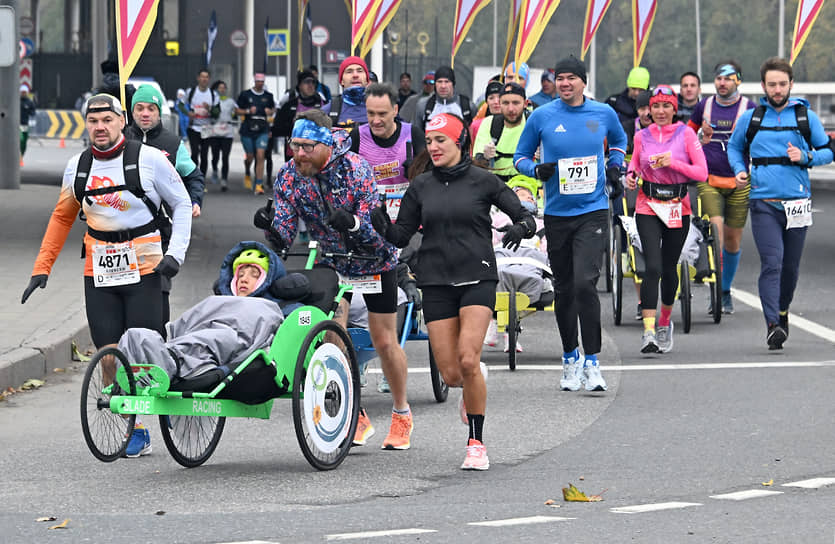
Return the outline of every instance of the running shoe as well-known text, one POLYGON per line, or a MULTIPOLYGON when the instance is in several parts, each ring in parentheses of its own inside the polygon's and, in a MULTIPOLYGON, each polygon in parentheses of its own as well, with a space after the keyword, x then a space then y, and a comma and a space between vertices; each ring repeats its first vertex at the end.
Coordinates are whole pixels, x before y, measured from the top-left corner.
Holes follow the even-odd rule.
POLYGON ((382 449, 391 450, 406 450, 410 448, 410 436, 413 429, 413 419, 411 415, 401 415, 396 413, 392 413, 391 423, 389 432, 382 445, 382 449))
MULTIPOLYGON (((509 353, 509 337, 507 333, 504 333, 504 353, 509 353)), ((518 340, 518 335, 515 348, 516 353, 522 353, 523 349, 521 344, 518 340)))
POLYGON ((212 174, 210 179, 212 184, 217 184, 219 180, 218 173, 216 169, 213 169, 212 174))
POLYGON ((767 343, 770 351, 771 350, 783 349, 783 344, 787 338, 787 332, 780 325, 772 323, 768 325, 767 338, 767 343))
POLYGON ((252 180, 250 175, 245 175, 243 183, 245 189, 250 190, 252 189, 252 180))
POLYGON ((356 430, 352 443, 355 446, 361 446, 366 445, 368 439, 372 437, 375 433, 375 431, 366 413, 365 409, 361 409, 358 418, 356 430))
POLYGON ((220 181, 220 185, 221 189, 222 192, 226 192, 228 189, 228 181, 226 178, 222 178, 220 181))
POLYGON ((577 358, 563 356, 563 375, 560 381, 560 388, 564 391, 577 391, 583 386, 584 372, 583 374, 584 357, 578 354, 577 358))
POLYGON ((498 340, 497 323, 495 319, 491 319, 483 344, 494 348, 498 344, 498 340))
POLYGON ((145 455, 150 454, 152 450, 149 433, 147 429, 143 427, 137 426, 134 429, 125 452, 125 456, 129 458, 136 458, 145 455))
POLYGON ((640 321, 643 319, 642 310, 642 305, 639 303, 637 307, 635 318, 636 321, 640 321))
POLYGON ((591 361, 586 360, 584 369, 585 385, 586 391, 607 391, 607 385, 601 374, 598 361, 597 360, 591 361))
POLYGON ((489 470, 489 460, 487 455, 486 448, 480 441, 473 439, 469 439, 467 449, 466 457, 461 467, 462 470, 489 470))
POLYGON ((254 194, 259 195, 264 194, 264 189, 262 184, 260 183, 256 183, 254 190, 254 194))
POLYGON ((788 311, 784 313, 780 313, 779 318, 779 326, 784 329, 787 340, 789 334, 788 311))
MULTIPOLYGON (((463 389, 462 391, 462 395, 459 401, 459 415, 461 420, 464 425, 469 425, 466 407, 464 403, 463 394, 463 389)), ((480 362, 480 369, 482 374, 484 378, 485 384, 487 380, 489 372, 488 368, 484 362, 480 362)))
POLYGON ((661 353, 666 353, 672 350, 673 344, 673 336, 674 324, 671 320, 669 326, 656 326, 656 342, 658 349, 661 353))
POLYGON ((655 331, 649 330, 645 330, 642 337, 642 342, 641 353, 649 354, 650 353, 659 353, 659 348, 658 343, 656 337, 655 331))
POLYGON ((734 309, 733 302, 730 291, 722 291, 722 313, 725 314, 729 314, 729 315, 734 313, 734 309))
POLYGON ((377 388, 378 392, 383 393, 390 393, 391 391, 390 386, 387 380, 384 375, 383 375, 381 380, 378 383, 377 388))
POLYGON ((368 361, 362 362, 358 364, 359 370, 359 382, 361 387, 365 387, 367 384, 367 377, 368 361))

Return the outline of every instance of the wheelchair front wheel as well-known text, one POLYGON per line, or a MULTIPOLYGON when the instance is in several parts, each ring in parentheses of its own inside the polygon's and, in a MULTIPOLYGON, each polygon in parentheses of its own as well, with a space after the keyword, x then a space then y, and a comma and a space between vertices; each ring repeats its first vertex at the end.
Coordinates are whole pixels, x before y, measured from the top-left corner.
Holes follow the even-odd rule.
POLYGON ((357 424, 360 396, 359 373, 356 355, 348 333, 334 320, 326 320, 318 323, 308 332, 301 345, 295 368, 292 395, 293 418, 297 439, 304 456, 313 467, 319 470, 330 470, 339 466, 349 452, 357 424))
POLYGON ((515 289, 511 288, 508 295, 508 323, 506 328, 506 332, 508 339, 508 363, 511 371, 516 370, 516 347, 518 339, 518 334, 520 325, 517 310, 516 297, 516 293, 515 289))
POLYGON ((449 387, 445 382, 437 366, 430 342, 428 346, 429 354, 429 359, 431 379, 435 398, 438 403, 446 402, 448 395, 449 387))
POLYGON ((212 455, 218 444, 225 425, 225 417, 166 415, 160 415, 159 419, 162 436, 168 450, 176 462, 187 468, 193 468, 201 465, 212 455))
POLYGON ((114 346, 99 350, 92 358, 83 377, 80 411, 82 430, 85 441, 92 454, 98 459, 105 462, 111 462, 123 456, 133 431, 136 415, 122 415, 110 411, 110 398, 117 395, 136 396, 136 385, 131 367, 125 355, 114 346))
POLYGON ((713 257, 709 262, 712 268, 713 283, 710 285, 711 291, 710 290, 711 305, 714 324, 720 324, 722 316, 722 271, 720 242, 718 234, 718 228, 715 224, 711 224, 710 227, 711 242, 710 247, 713 257))
POLYGON ((616 224, 613 228, 613 248, 611 254, 611 263, 612 261, 611 273, 613 278, 612 287, 612 303, 614 322, 615 325, 620 325, 622 318, 622 293, 623 279, 622 256, 623 251, 622 242, 622 227, 616 224))
POLYGON ((691 300, 691 289, 689 271, 689 265, 685 262, 679 263, 679 296, 684 333, 690 333, 692 321, 691 300))

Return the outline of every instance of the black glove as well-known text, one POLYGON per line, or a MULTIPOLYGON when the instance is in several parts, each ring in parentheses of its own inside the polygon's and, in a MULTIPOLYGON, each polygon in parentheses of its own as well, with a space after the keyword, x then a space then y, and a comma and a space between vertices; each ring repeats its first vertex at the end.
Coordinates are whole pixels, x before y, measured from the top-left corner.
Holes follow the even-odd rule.
POLYGON ((359 219, 354 215, 342 208, 337 208, 332 211, 328 220, 328 224, 336 230, 340 232, 346 232, 350 230, 354 230, 358 225, 359 219))
POLYGON ((372 225, 377 232, 386 239, 388 229, 392 223, 385 207, 380 206, 373 209, 370 213, 372 225))
POLYGON ((257 210, 254 215, 253 222, 255 227, 264 230, 270 229, 274 218, 274 214, 273 201, 270 199, 264 207, 257 210))
POLYGON ((606 169, 606 179, 609 186, 609 199, 614 200, 620 198, 623 193, 623 187, 621 181, 621 168, 618 166, 611 166, 606 169))
POLYGON ((549 162, 540 164, 535 167, 535 177, 542 181, 546 181, 553 177, 556 172, 556 162, 549 162))
POLYGON ((173 256, 165 255, 158 265, 154 268, 154 272, 158 273, 169 278, 172 278, 177 275, 180 265, 173 256))
POLYGON ((45 288, 47 284, 48 275, 44 274, 37 275, 33 275, 30 280, 29 284, 23 293, 21 300, 21 304, 24 304, 32 293, 36 288, 45 288))
POLYGON ((503 247, 512 250, 510 251, 515 251, 519 249, 521 241, 529 232, 528 226, 521 223, 517 223, 510 225, 504 225, 496 230, 500 232, 506 232, 502 239, 502 243, 503 247))
POLYGON ((422 306, 421 301, 421 297, 414 280, 409 280, 411 281, 404 282, 401 287, 406 295, 408 302, 413 303, 415 310, 420 310, 422 306))

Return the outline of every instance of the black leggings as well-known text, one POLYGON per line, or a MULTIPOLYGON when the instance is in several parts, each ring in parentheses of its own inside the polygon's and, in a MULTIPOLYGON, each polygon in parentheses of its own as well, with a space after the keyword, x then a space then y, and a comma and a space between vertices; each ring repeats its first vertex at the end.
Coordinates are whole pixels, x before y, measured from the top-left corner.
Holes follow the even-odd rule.
POLYGON ((212 158, 211 162, 213 171, 217 171, 219 157, 221 160, 221 179, 228 179, 229 165, 229 157, 233 141, 233 138, 217 137, 213 137, 209 140, 212 152, 212 158))
POLYGON ((191 128, 187 130, 187 134, 191 151, 191 159, 200 169, 203 175, 205 175, 207 171, 208 161, 209 141, 203 139, 200 131, 196 131, 191 128))
POLYGON ((674 304, 678 283, 678 261, 688 233, 690 221, 690 215, 682 216, 682 228, 669 228, 655 215, 636 214, 636 223, 642 246, 646 269, 641 285, 641 306, 645 309, 656 309, 658 304, 659 278, 661 282, 661 301, 663 305, 670 306, 674 304))
POLYGON ((156 330, 164 337, 163 308, 163 301, 160 276, 156 273, 142 275, 139 283, 129 285, 110 287, 95 287, 92 277, 84 276, 86 312, 91 337, 97 348, 117 343, 124 332, 129 328, 135 327, 156 330))

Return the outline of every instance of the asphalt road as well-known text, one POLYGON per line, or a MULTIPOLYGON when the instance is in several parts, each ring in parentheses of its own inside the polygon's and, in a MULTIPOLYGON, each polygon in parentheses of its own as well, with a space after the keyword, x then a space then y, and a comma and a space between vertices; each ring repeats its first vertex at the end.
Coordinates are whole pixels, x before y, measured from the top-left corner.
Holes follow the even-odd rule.
MULTIPOLYGON (((367 446, 354 449, 337 471, 317 472, 306 463, 296 442, 289 403, 277 402, 270 421, 229 420, 216 454, 201 468, 183 469, 166 453, 157 421, 150 421, 153 455, 104 465, 91 456, 81 436, 78 411, 82 364, 67 362, 74 371, 52 377, 36 392, 14 395, 0 405, 0 469, 6 478, 0 488, 0 542, 320 542, 334 540, 402 542, 793 542, 831 543, 835 537, 835 473, 832 388, 835 374, 831 233, 834 228, 835 193, 820 189, 814 193, 815 223, 808 236, 791 323, 791 335, 783 351, 767 351, 764 324, 755 294, 759 260, 747 228, 736 286, 736 313, 715 326, 706 312, 707 288, 694 287, 692 333, 676 332, 674 353, 652 356, 639 354, 641 326, 631 319, 636 297, 631 287, 626 288, 624 325, 613 326, 608 294, 601 292, 605 345, 600 359, 610 389, 604 393, 558 391, 560 344, 551 313, 526 317, 517 372, 509 372, 502 349, 487 348, 482 358, 491 367, 485 435, 492 467, 485 473, 461 472, 467 430, 457 418, 458 391, 451 391, 449 401, 439 405, 432 397, 425 342, 408 343, 410 400, 416 421, 411 450, 400 453, 379 450, 388 422, 390 396, 375 391, 380 367, 373 366, 362 399, 378 431, 367 446), (566 503, 560 490, 571 482, 587 494, 602 494, 603 502, 566 503), (829 484, 815 489, 784 485, 822 478, 807 485, 829 484), (35 522, 40 516, 56 516, 56 522, 35 522), (47 528, 68 518, 67 529, 47 528)), ((249 225, 252 212, 262 201, 240 189, 240 162, 234 158, 233 190, 223 195, 211 186, 201 220, 196 221, 187 263, 175 281, 173 312, 182 311, 207 294, 222 256, 237 241, 258 235, 249 225)))

